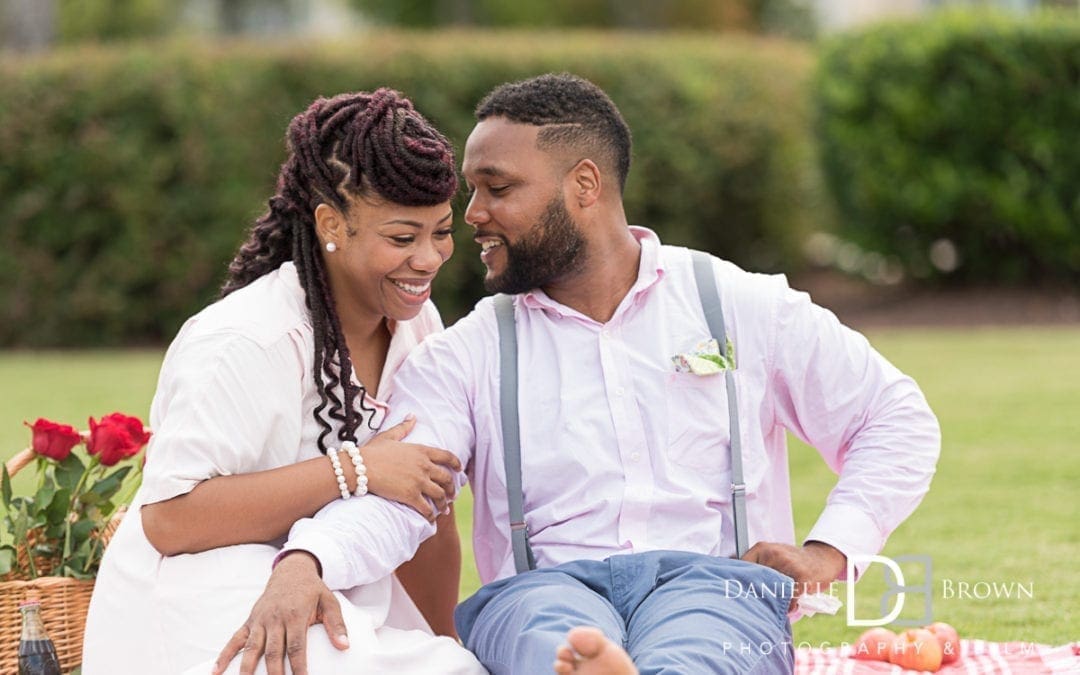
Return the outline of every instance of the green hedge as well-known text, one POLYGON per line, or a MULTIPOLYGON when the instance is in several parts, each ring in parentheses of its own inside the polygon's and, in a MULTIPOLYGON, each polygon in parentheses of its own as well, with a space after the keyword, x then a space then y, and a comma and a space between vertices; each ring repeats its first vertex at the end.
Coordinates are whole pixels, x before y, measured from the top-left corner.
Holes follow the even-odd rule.
MULTIPOLYGON (((819 190, 810 143, 808 82, 813 58, 803 47, 775 41, 697 36, 621 36, 609 34, 383 33, 331 44, 279 46, 176 44, 73 50, 38 59, 0 62, 0 347, 158 343, 170 339, 183 319, 214 298, 228 261, 254 218, 263 210, 284 154, 283 137, 288 120, 317 96, 387 85, 401 89, 461 147, 473 124, 472 108, 495 84, 548 71, 570 70, 598 82, 620 106, 635 133, 635 158, 626 199, 630 220, 656 228, 670 242, 702 246, 752 268, 772 270, 797 264, 799 242, 814 225, 819 190)), ((465 313, 481 295, 479 259, 459 210, 458 252, 437 280, 435 297, 448 322, 465 313)))
MULTIPOLYGON (((1075 15, 1037 15, 1024 19, 987 15, 944 14, 921 22, 889 24, 832 40, 822 54, 817 86, 822 154, 828 183, 840 209, 841 235, 879 253, 898 257, 914 276, 948 276, 928 253, 938 240, 950 242, 960 257, 952 278, 969 281, 1077 280, 1080 276, 1080 19, 1075 15)), ((948 270, 949 244, 937 244, 942 253, 948 270)))

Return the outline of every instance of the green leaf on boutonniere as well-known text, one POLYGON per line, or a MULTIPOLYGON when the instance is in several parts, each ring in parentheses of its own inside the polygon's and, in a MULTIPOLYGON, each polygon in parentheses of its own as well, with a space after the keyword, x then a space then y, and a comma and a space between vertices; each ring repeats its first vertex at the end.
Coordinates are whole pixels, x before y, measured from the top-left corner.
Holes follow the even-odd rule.
POLYGON ((75 453, 71 453, 68 457, 58 464, 55 474, 57 483, 63 488, 67 489, 69 493, 75 489, 85 470, 85 466, 75 453))
POLYGON ((674 364, 676 372, 684 373, 688 372, 701 376, 713 375, 725 370, 732 371, 737 367, 734 352, 734 346, 730 339, 726 340, 724 353, 722 353, 718 342, 715 338, 699 341, 691 350, 674 355, 671 360, 674 364))
POLYGON ((701 376, 714 374, 722 371, 722 366, 715 360, 709 357, 712 355, 705 355, 701 356, 695 355, 685 356, 685 361, 690 373, 701 376))

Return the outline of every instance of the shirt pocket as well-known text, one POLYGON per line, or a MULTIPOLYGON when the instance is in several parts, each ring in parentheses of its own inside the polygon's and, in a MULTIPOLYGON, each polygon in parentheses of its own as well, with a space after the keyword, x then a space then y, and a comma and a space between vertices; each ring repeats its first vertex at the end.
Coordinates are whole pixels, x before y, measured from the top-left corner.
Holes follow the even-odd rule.
POLYGON ((697 473, 712 476, 729 471, 730 464, 729 449, 730 440, 726 388, 723 374, 701 376, 690 373, 669 373, 666 380, 667 430, 666 456, 672 464, 692 470, 697 473))

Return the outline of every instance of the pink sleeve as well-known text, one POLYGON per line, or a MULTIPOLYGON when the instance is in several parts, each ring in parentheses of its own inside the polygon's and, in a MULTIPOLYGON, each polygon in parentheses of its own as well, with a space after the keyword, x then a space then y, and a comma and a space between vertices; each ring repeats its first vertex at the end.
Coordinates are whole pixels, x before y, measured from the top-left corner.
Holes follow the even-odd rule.
MULTIPOLYGON (((775 389, 775 420, 816 449, 840 479, 828 497, 827 505, 806 539, 828 542, 849 557, 879 553, 889 535, 912 513, 928 490, 940 451, 940 428, 918 385, 879 354, 864 336, 842 325, 832 313, 812 303, 807 294, 789 289, 785 286, 778 296, 775 317, 777 329, 773 344, 770 385, 775 389)), ((855 566, 858 573, 864 565, 855 566)))

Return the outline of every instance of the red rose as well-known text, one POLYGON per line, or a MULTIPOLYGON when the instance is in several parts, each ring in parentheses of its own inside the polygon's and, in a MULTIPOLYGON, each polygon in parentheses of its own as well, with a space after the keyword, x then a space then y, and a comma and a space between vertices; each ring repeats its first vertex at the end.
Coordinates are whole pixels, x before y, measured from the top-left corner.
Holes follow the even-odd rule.
POLYGON ((78 432, 70 425, 58 424, 40 417, 32 426, 24 420, 24 424, 32 429, 32 447, 35 453, 62 462, 71 452, 72 448, 82 440, 78 432))
POLYGON ((96 422, 93 418, 89 418, 90 436, 87 442, 88 452, 92 455, 98 455, 102 465, 111 466, 124 459, 134 456, 147 443, 151 434, 145 430, 142 422, 137 418, 118 413, 113 413, 103 417, 100 422, 96 422))

